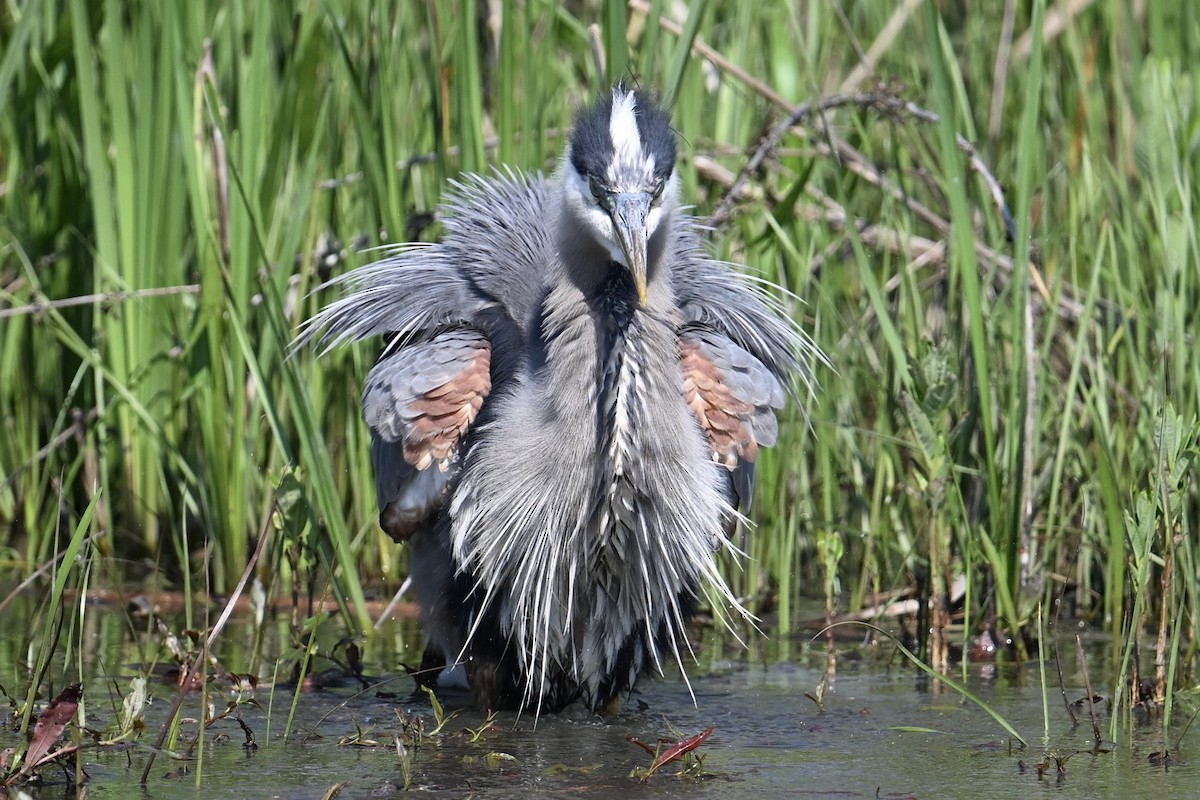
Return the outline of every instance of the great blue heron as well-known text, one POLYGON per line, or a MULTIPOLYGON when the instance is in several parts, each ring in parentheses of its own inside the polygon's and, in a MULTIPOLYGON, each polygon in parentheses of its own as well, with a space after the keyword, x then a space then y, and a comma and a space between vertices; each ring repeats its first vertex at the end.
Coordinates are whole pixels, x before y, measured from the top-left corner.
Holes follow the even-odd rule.
POLYGON ((353 291, 309 321, 303 338, 320 338, 330 346, 384 334, 393 337, 367 379, 361 407, 371 432, 381 527, 411 549, 411 568, 429 642, 424 667, 463 663, 478 705, 556 710, 578 699, 595 711, 607 708, 649 670, 662 671, 667 658, 682 662, 686 622, 702 597, 720 613, 744 613, 719 573, 715 558, 750 500, 757 449, 777 440, 776 411, 797 379, 811 390, 811 363, 820 354, 777 302, 732 266, 707 257, 695 221, 680 208, 675 136, 666 114, 647 93, 619 85, 578 116, 559 169, 552 178, 514 173, 466 177, 444 210, 444 239, 435 245, 413 245, 345 276, 353 291))

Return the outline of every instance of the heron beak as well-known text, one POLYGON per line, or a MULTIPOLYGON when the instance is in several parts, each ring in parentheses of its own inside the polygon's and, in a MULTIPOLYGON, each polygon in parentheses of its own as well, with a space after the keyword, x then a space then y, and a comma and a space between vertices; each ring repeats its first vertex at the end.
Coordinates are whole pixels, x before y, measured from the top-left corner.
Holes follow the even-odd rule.
POLYGON ((650 208, 651 196, 645 192, 621 192, 614 195, 611 212, 615 233, 619 244, 626 258, 627 265, 635 284, 640 304, 644 307, 647 297, 647 277, 648 239, 647 218, 650 208))

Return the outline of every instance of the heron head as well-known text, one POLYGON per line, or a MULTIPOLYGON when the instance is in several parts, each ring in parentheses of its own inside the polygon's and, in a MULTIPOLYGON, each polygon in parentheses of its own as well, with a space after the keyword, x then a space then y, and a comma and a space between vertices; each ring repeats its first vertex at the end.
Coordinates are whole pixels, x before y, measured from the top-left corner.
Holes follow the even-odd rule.
POLYGON ((675 175, 676 141, 667 113, 658 107, 647 93, 617 86, 594 106, 578 115, 564 163, 564 189, 569 211, 616 262, 629 270, 642 305, 646 302, 651 240, 677 201, 677 180, 675 175))

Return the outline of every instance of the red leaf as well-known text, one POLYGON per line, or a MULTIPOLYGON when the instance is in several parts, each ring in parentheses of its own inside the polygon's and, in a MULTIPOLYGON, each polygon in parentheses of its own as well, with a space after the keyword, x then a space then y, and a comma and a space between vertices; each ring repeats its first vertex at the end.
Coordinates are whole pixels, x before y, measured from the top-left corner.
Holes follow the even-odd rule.
POLYGON ((678 759, 700 746, 714 732, 714 726, 710 726, 699 734, 677 742, 661 753, 651 766, 649 773, 652 773, 661 767, 678 759))
POLYGON ((38 717, 22 767, 23 772, 33 769, 50 751, 62 735, 66 727, 75 716, 82 693, 81 685, 73 683, 61 692, 38 717))
POLYGON ((638 746, 653 757, 656 753, 656 749, 629 734, 626 738, 629 742, 638 746))

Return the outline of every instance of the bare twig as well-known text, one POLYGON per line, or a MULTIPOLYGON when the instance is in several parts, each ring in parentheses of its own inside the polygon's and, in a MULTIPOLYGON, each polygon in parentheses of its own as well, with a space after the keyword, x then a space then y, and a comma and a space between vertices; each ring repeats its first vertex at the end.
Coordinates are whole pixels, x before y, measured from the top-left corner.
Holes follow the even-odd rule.
MULTIPOLYGON (((715 227, 723 224, 730 216, 735 196, 740 193, 749 176, 758 171, 770 153, 774 151, 787 133, 804 121, 827 111, 848 106, 853 106, 893 116, 903 115, 929 124, 941 124, 940 116, 911 102, 906 102, 891 94, 882 92, 845 95, 830 95, 796 106, 784 121, 776 125, 759 145, 743 167, 733 185, 714 210, 709 222, 715 227)), ((831 149, 848 168, 871 181, 905 203, 919 217, 946 232, 950 223, 910 197, 884 176, 866 156, 829 130, 821 132, 831 149)), ((999 182, 979 156, 974 145, 961 135, 956 134, 957 146, 967 157, 971 169, 983 179, 1010 240, 1016 240, 1015 224, 999 182)))
POLYGON ((10 602, 43 576, 49 571, 56 568, 65 556, 65 552, 58 552, 47 561, 42 564, 32 573, 13 588, 0 602, 0 613, 4 610, 10 602))
POLYGON ((148 288, 135 290, 88 294, 53 300, 36 300, 25 305, 0 309, 0 319, 33 314, 40 314, 47 311, 92 304, 112 305, 138 299, 186 294, 197 295, 200 291, 199 283, 177 286, 148 288))
MULTIPOLYGON (((1169 639, 1169 622, 1172 618, 1170 611, 1172 592, 1174 546, 1169 545, 1170 535, 1168 535, 1168 542, 1162 552, 1163 564, 1160 580, 1161 589, 1159 627, 1155 648, 1155 700, 1161 703, 1168 694, 1167 677, 1168 645, 1169 639)), ((1168 523, 1167 531, 1172 530, 1168 523)))
MULTIPOLYGON (((888 93, 862 93, 850 95, 831 95, 797 106, 786 119, 774 126, 744 165, 718 204, 708 223, 714 228, 727 221, 737 200, 747 196, 746 186, 750 175, 758 171, 785 136, 802 122, 832 109, 853 106, 895 116, 900 115, 931 124, 940 124, 940 116, 911 102, 906 102, 888 93)), ((950 222, 911 196, 893 182, 865 155, 829 130, 824 130, 824 141, 815 145, 817 151, 836 156, 842 165, 887 192, 942 235, 949 236, 950 222)), ((1010 241, 1016 241, 1016 225, 999 182, 979 156, 974 145, 962 136, 955 134, 958 147, 967 157, 970 168, 983 180, 1010 241)), ((1043 304, 1057 304, 1058 315, 1077 322, 1083 312, 1083 304, 1065 296, 1054 297, 1035 264, 1029 263, 1029 274, 1043 304)), ((994 264, 1008 274, 1013 273, 1012 259, 975 240, 976 257, 983 261, 994 264)))
MULTIPOLYGON (((697 37, 693 42, 692 51, 705 59, 723 72, 732 76, 774 104, 781 107, 790 107, 790 103, 772 88, 729 60, 697 37)), ((682 34, 682 25, 664 16, 659 17, 659 26, 677 36, 682 34)), ((631 0, 629 7, 634 11, 643 15, 649 15, 651 8, 647 0, 631 0)))
MULTIPOLYGON (((727 221, 731 215, 734 198, 740 195, 750 175, 757 172, 770 154, 791 130, 816 114, 847 106, 865 107, 875 105, 880 95, 863 93, 830 95, 806 102, 792 108, 788 116, 774 126, 740 170, 732 185, 718 204, 708 222, 715 228, 727 221)), ((892 98, 892 104, 899 109, 899 101, 892 98)))
POLYGON ((1059 652, 1059 641, 1057 636, 1061 616, 1063 590, 1059 589, 1059 596, 1055 598, 1055 619, 1054 624, 1055 634, 1052 638, 1053 655, 1061 697, 1073 727, 1078 725, 1078 720, 1072 708, 1068 698, 1062 668, 1062 659, 1059 652))
MULTIPOLYGON (((98 409, 94 407, 85 413, 78 409, 74 409, 72 422, 24 463, 15 468, 0 484, 0 490, 7 489, 10 485, 14 484, 19 476, 34 465, 43 461, 57 449, 73 438, 79 439, 85 434, 87 426, 98 418, 98 409)), ((7 601, 0 603, 0 610, 7 601)))
POLYGON ((412 578, 411 574, 405 578, 405 579, 391 600, 378 617, 374 625, 374 630, 378 631, 386 621, 390 619, 406 593, 411 588, 412 578))
POLYGON ((603 86, 608 84, 606 62, 601 30, 599 24, 593 24, 587 27, 589 43, 595 67, 599 76, 599 83, 603 86))
POLYGON ((1094 749, 1098 749, 1101 745, 1103 740, 1099 725, 1094 696, 1087 667, 1086 655, 1083 649, 1080 636, 1076 633, 1077 652, 1080 666, 1083 673, 1089 709, 1093 728, 1094 740, 1094 749))
POLYGON ((1025 401, 1023 422, 1021 512, 1020 572, 1022 585, 1028 585, 1034 578, 1037 561, 1035 552, 1036 541, 1033 535, 1034 511, 1034 489, 1035 433, 1037 413, 1037 365, 1038 353, 1035 343, 1034 319, 1032 295, 1025 290, 1023 311, 1024 327, 1025 401))
MULTIPOLYGON (((361 182, 366 175, 359 171, 345 175, 323 179, 317 182, 317 188, 324 191, 331 190, 361 182)), ((441 157, 438 153, 426 152, 396 162, 395 169, 404 172, 420 165, 434 163, 441 157)), ((562 136, 562 128, 548 127, 538 134, 540 140, 554 140, 562 136)), ((500 146, 500 136, 484 136, 483 145, 486 152, 493 153, 500 146)), ((446 148, 446 155, 452 158, 459 156, 460 148, 457 144, 446 148)), ((520 142, 523 134, 519 131, 514 134, 514 142, 520 142)))

